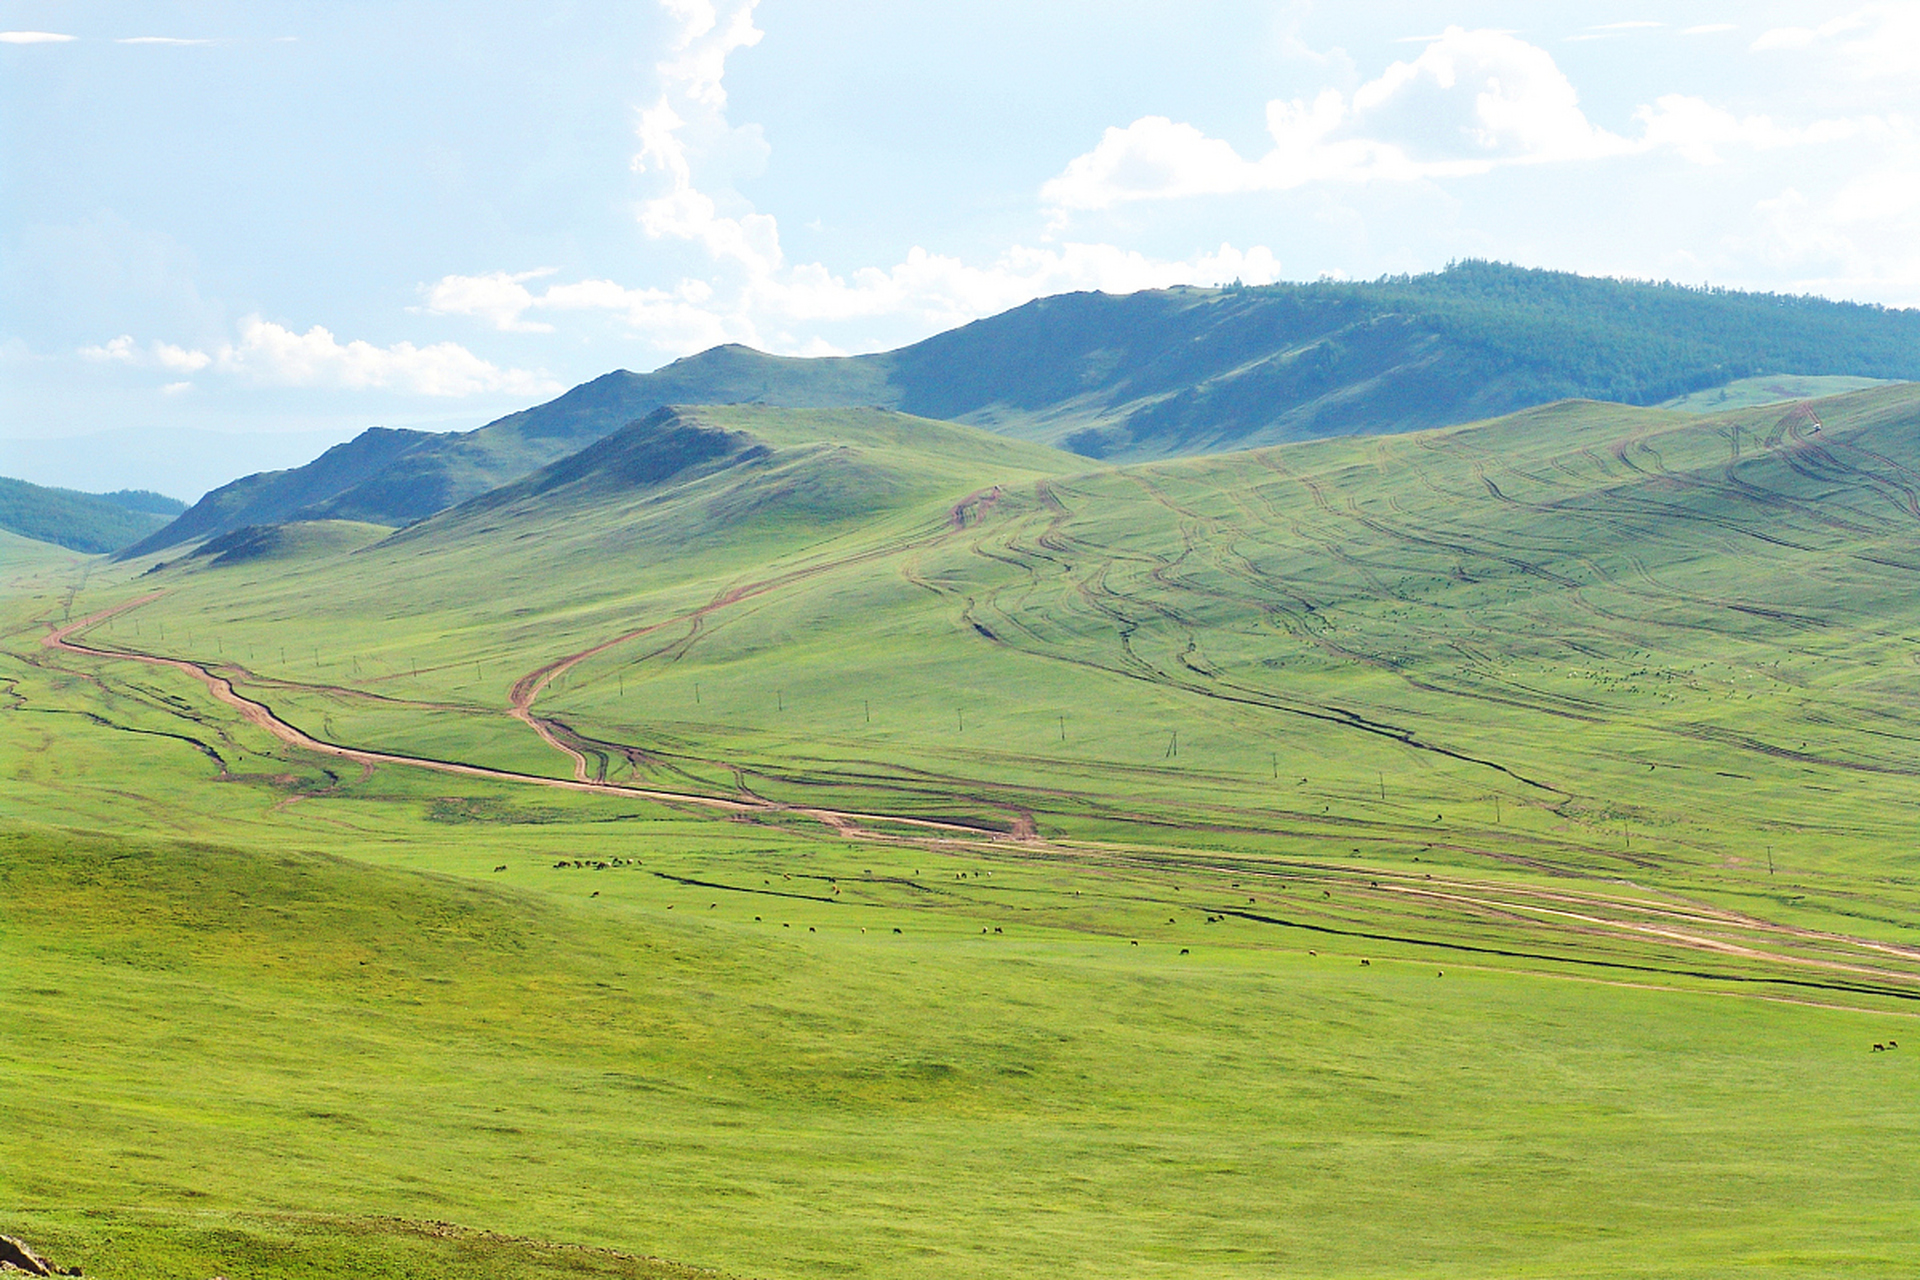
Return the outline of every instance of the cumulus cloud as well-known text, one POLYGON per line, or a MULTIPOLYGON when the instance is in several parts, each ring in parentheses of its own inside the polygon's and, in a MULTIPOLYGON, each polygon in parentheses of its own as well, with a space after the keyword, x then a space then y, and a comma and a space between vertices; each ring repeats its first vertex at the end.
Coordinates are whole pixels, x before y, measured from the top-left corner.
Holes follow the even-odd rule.
POLYGON ((549 267, 517 273, 496 272, 480 275, 449 275, 426 290, 426 309, 436 314, 473 316, 487 321, 497 329, 510 332, 551 332, 552 325, 522 319, 523 314, 535 305, 535 298, 524 282, 553 274, 549 267))
POLYGON ((836 271, 821 263, 788 263, 775 217, 758 212, 725 182, 702 182, 703 169, 764 159, 766 143, 757 125, 734 126, 726 117, 726 58, 762 38, 752 19, 757 1, 662 0, 676 27, 667 55, 656 67, 662 88, 658 97, 637 113, 634 171, 653 180, 657 191, 638 205, 635 218, 644 236, 692 247, 706 259, 711 277, 685 276, 672 286, 633 287, 602 278, 535 285, 554 273, 544 270, 447 276, 422 289, 428 312, 469 317, 509 333, 548 331, 559 312, 608 315, 662 350, 684 353, 734 341, 785 354, 838 354, 820 327, 867 321, 926 330, 951 327, 1050 293, 1079 289, 1126 291, 1184 283, 1269 282, 1279 278, 1280 265, 1269 249, 1225 246, 1181 260, 1160 259, 1110 245, 1071 243, 1033 248, 1015 245, 983 264, 915 247, 896 263, 836 271))
POLYGON ((1739 257, 1764 262, 1773 274, 1791 280, 1795 290, 1900 303, 1920 295, 1920 135, 1911 124, 1894 125, 1884 161, 1862 169, 1833 191, 1809 193, 1794 185, 1757 204, 1753 229, 1729 239, 1729 249, 1739 257))
POLYGON ((1396 62, 1349 97, 1330 89, 1311 100, 1271 101, 1266 120, 1274 148, 1258 159, 1246 160, 1230 144, 1164 117, 1146 117, 1124 128, 1109 128, 1094 149, 1076 158, 1042 188, 1041 199, 1055 210, 1099 210, 1136 200, 1288 189, 1315 182, 1415 179, 1479 174, 1503 165, 1592 158, 1631 150, 1632 143, 1592 124, 1578 106, 1578 94, 1548 53, 1506 32, 1451 29, 1431 41, 1415 60, 1396 62))
POLYGON ((144 348, 139 347, 132 336, 123 334, 104 344, 81 348, 81 354, 90 360, 123 363, 141 367, 151 367, 177 371, 196 372, 213 363, 213 357, 207 353, 157 341, 144 348))
POLYGON ((0 31, 0 43, 25 45, 29 44, 62 43, 73 41, 77 38, 73 35, 38 31, 0 31))
MULTIPOLYGON (((556 383, 525 370, 497 367, 455 343, 445 342, 419 347, 405 341, 384 348, 358 339, 341 344, 329 330, 317 325, 302 334, 254 315, 240 321, 238 340, 205 351, 156 341, 141 347, 131 335, 122 335, 100 345, 81 348, 81 355, 91 360, 178 372, 212 372, 263 385, 290 387, 386 390, 440 397, 461 397, 481 393, 544 394, 559 389, 556 383)), ((167 386, 182 389, 192 384, 174 383, 167 386)))
POLYGON ((1767 116, 1738 117, 1699 98, 1682 95, 1666 95, 1636 110, 1635 117, 1643 126, 1642 149, 1668 149, 1697 164, 1720 163, 1724 149, 1768 150, 1838 141, 1884 127, 1882 122, 1871 119, 1832 119, 1797 127, 1779 125, 1767 116))
MULTIPOLYGON (((736 134, 725 118, 726 94, 723 80, 726 58, 736 50, 757 44, 764 34, 751 20, 758 0, 739 0, 723 15, 710 0, 663 0, 663 5, 679 24, 668 58, 656 66, 663 86, 657 102, 640 112, 635 131, 642 147, 632 160, 635 172, 662 175, 668 189, 640 205, 639 223, 649 238, 688 241, 701 245, 711 257, 762 273, 777 269, 783 262, 775 218, 745 210, 734 217, 721 210, 718 200, 696 187, 688 132, 711 143, 736 134)), ((742 141, 750 150, 756 142, 765 147, 756 127, 742 141)))
POLYGON ((1801 128, 1780 127, 1765 117, 1736 117, 1695 98, 1671 95, 1635 113, 1643 132, 1633 139, 1595 125, 1582 111, 1576 90, 1547 52, 1503 31, 1468 31, 1455 26, 1436 38, 1413 60, 1396 62, 1349 97, 1330 89, 1312 100, 1270 101, 1266 114, 1272 149, 1254 160, 1192 126, 1157 115, 1106 130, 1099 143, 1042 186, 1041 197, 1062 224, 1070 212, 1107 209, 1134 201, 1284 190, 1320 182, 1404 181, 1477 175, 1505 166, 1586 161, 1668 148, 1698 162, 1711 162, 1723 146, 1778 147, 1830 140, 1860 129, 1860 121, 1825 121, 1801 128))
POLYGON ((708 282, 689 278, 674 289, 632 288, 604 279, 555 284, 537 293, 516 282, 497 290, 493 282, 519 280, 502 272, 480 277, 449 276, 426 290, 433 311, 469 315, 505 330, 526 331, 551 327, 523 318, 527 312, 594 311, 610 314, 663 349, 685 353, 725 342, 739 342, 783 354, 838 354, 812 331, 818 325, 884 318, 933 329, 952 327, 1050 293, 1085 289, 1124 292, 1189 283, 1268 283, 1280 278, 1280 262, 1264 246, 1242 251, 1230 245, 1183 260, 1163 260, 1112 245, 1070 243, 1055 247, 1012 247, 984 266, 914 247, 898 264, 837 274, 818 262, 757 274, 723 299, 708 282))

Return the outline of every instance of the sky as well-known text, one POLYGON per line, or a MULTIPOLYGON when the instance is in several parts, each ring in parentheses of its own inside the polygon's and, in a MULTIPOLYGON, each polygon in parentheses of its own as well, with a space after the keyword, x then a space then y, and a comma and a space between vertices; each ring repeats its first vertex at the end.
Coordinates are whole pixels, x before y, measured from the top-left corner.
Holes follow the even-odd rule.
POLYGON ((1470 256, 1566 270, 1920 306, 1920 3, 1415 3, 817 0, 629 0, 625 3, 142 3, 0 0, 0 473, 88 489, 151 486, 184 498, 250 470, 295 464, 371 425, 467 430, 615 368, 643 370, 729 340, 787 355, 885 350, 1049 293, 1425 272, 1470 256))

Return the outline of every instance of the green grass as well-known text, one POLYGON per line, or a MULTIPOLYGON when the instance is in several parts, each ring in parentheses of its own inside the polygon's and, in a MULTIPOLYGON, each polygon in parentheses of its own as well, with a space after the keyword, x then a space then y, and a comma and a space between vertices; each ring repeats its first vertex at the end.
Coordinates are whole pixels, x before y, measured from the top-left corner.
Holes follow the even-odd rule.
MULTIPOLYGON (((89 1250, 135 1209, 175 1225, 306 1214, 479 1222, 498 1232, 695 1259, 745 1274, 1089 1274, 1653 1275, 1690 1256, 1735 1259, 1751 1274, 1881 1274, 1919 1244, 1902 1175, 1920 1124, 1910 1058, 1862 1052, 1912 1019, 1557 978, 1382 952, 1305 946, 1315 939, 1188 923, 1136 946, 1105 932, 1158 877, 1123 878, 1084 917, 1035 921, 1036 901, 1100 882, 1070 870, 758 837, 730 842, 681 829, 592 832, 564 822, 517 832, 506 872, 476 886, 475 848, 411 853, 427 874, 388 872, 294 849, 272 854, 42 834, 11 840, 5 856, 9 963, 31 939, 31 979, 8 993, 8 1203, 63 1227, 94 1273, 113 1275, 89 1250), (835 905, 767 896, 787 877, 837 876, 849 892, 835 905), (604 872, 554 869, 548 852, 586 839, 597 856, 640 859, 604 872), (952 884, 957 869, 994 872, 994 892, 929 907, 916 899, 952 884), (111 1207, 93 1232, 66 1205, 111 1207), (655 873, 740 886, 692 890, 655 873)), ((276 1254, 252 1274, 303 1274, 276 1254)))
POLYGON ((723 408, 693 420, 764 440, 767 457, 610 500, 590 482, 458 509, 378 544, 154 572, 0 542, 0 1018, 1 1225, 105 1276, 392 1274, 649 1274, 610 1250, 746 1275, 1885 1276, 1920 1259, 1908 1166, 1919 1126, 1914 771, 1916 394, 1900 387, 1820 403, 1707 417, 1574 404, 1467 429, 1086 472, 1084 460, 896 415, 723 408), (90 631, 89 644, 199 659, 327 741, 565 778, 574 764, 505 713, 509 685, 559 657, 633 634, 567 671, 533 706, 598 774, 650 787, 1034 831, 1039 839, 939 838, 869 819, 864 840, 793 810, 717 818, 687 806, 290 752, 176 671, 40 648, 48 623, 165 591, 90 631))
POLYGON ((1660 407, 1694 413, 1712 413, 1793 401, 1840 395, 1886 384, 1882 379, 1833 375, 1798 375, 1776 374, 1737 379, 1722 386, 1694 392, 1663 402, 1660 407))

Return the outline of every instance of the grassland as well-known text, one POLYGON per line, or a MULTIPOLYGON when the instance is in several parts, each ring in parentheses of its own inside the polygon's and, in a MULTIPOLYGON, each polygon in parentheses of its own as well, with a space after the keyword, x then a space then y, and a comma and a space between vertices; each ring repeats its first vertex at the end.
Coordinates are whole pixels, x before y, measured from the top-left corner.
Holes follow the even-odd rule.
POLYGON ((648 441, 616 438, 603 468, 548 475, 390 538, 292 536, 283 555, 146 570, 4 542, 0 894, 2 1223, 102 1275, 667 1274, 683 1263, 744 1275, 1880 1276, 1920 1259, 1909 1157, 1920 1134, 1913 792, 1920 398, 1902 388, 1712 417, 1574 404, 1465 429, 1089 472, 1083 459, 896 415, 702 409, 680 425, 758 441, 758 453, 642 485, 607 482, 648 441), (311 738, 305 747, 214 696, 203 677, 125 654, 196 664, 311 738))

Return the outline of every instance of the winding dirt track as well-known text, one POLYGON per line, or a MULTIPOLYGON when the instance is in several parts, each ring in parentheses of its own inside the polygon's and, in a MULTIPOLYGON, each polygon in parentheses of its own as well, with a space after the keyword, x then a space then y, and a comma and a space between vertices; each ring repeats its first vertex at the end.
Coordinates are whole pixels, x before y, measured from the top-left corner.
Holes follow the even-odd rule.
MULTIPOLYGON (((575 778, 563 779, 398 753, 352 748, 320 740, 281 718, 270 707, 238 692, 229 679, 189 660, 97 647, 73 640, 75 634, 166 594, 158 590, 56 628, 41 639, 41 648, 99 659, 114 659, 173 669, 202 683, 216 700, 236 710, 245 721, 292 747, 372 767, 383 763, 440 773, 655 802, 741 816, 785 814, 816 820, 844 837, 886 840, 900 838, 874 827, 906 828, 945 844, 999 845, 1022 856, 1067 857, 1083 862, 1104 853, 1127 864, 1145 852, 1098 843, 1040 841, 1029 823, 1011 835, 955 823, 620 785, 587 778, 585 757, 560 741, 531 709, 535 698, 556 676, 589 657, 648 633, 689 621, 812 572, 806 570, 728 590, 694 612, 644 627, 546 664, 511 686, 512 714, 575 761, 575 778)), ((1379 871, 1327 867, 1371 882, 1390 897, 1419 899, 1475 913, 1521 913, 1541 923, 1554 919, 1561 931, 1616 937, 1630 935, 1696 952, 1897 984, 1877 992, 1910 998, 1916 974, 1873 965, 1868 956, 1920 962, 1920 951, 1871 940, 1803 929, 1698 905, 1537 890, 1458 879, 1382 885, 1379 871), (1751 945, 1764 940, 1839 947, 1843 955, 1803 955, 1751 945), (1726 932, 1752 941, 1732 941, 1726 932)), ((1230 907, 1213 909, 1250 919, 1316 929, 1317 924, 1278 920, 1230 907)), ((1251 867, 1214 868, 1246 875, 1251 867)))
MULTIPOLYGON (((40 640, 42 648, 91 657, 132 661, 182 672, 202 683, 216 700, 237 710, 244 720, 288 745, 367 766, 386 764, 414 767, 447 774, 543 786, 570 791, 647 800, 742 815, 780 812, 813 818, 848 836, 869 835, 862 824, 884 824, 976 840, 1000 838, 995 833, 956 823, 745 801, 586 780, 584 758, 559 742, 529 710, 534 696, 558 673, 593 654, 680 619, 660 623, 559 660, 522 679, 513 686, 514 713, 552 745, 576 759, 576 778, 560 779, 425 757, 347 747, 317 739, 274 713, 269 707, 238 692, 229 679, 188 660, 89 646, 70 637, 117 614, 149 603, 165 593, 157 591, 58 627, 40 640)), ((744 587, 738 593, 728 592, 698 612, 704 613, 756 591, 744 587)))

